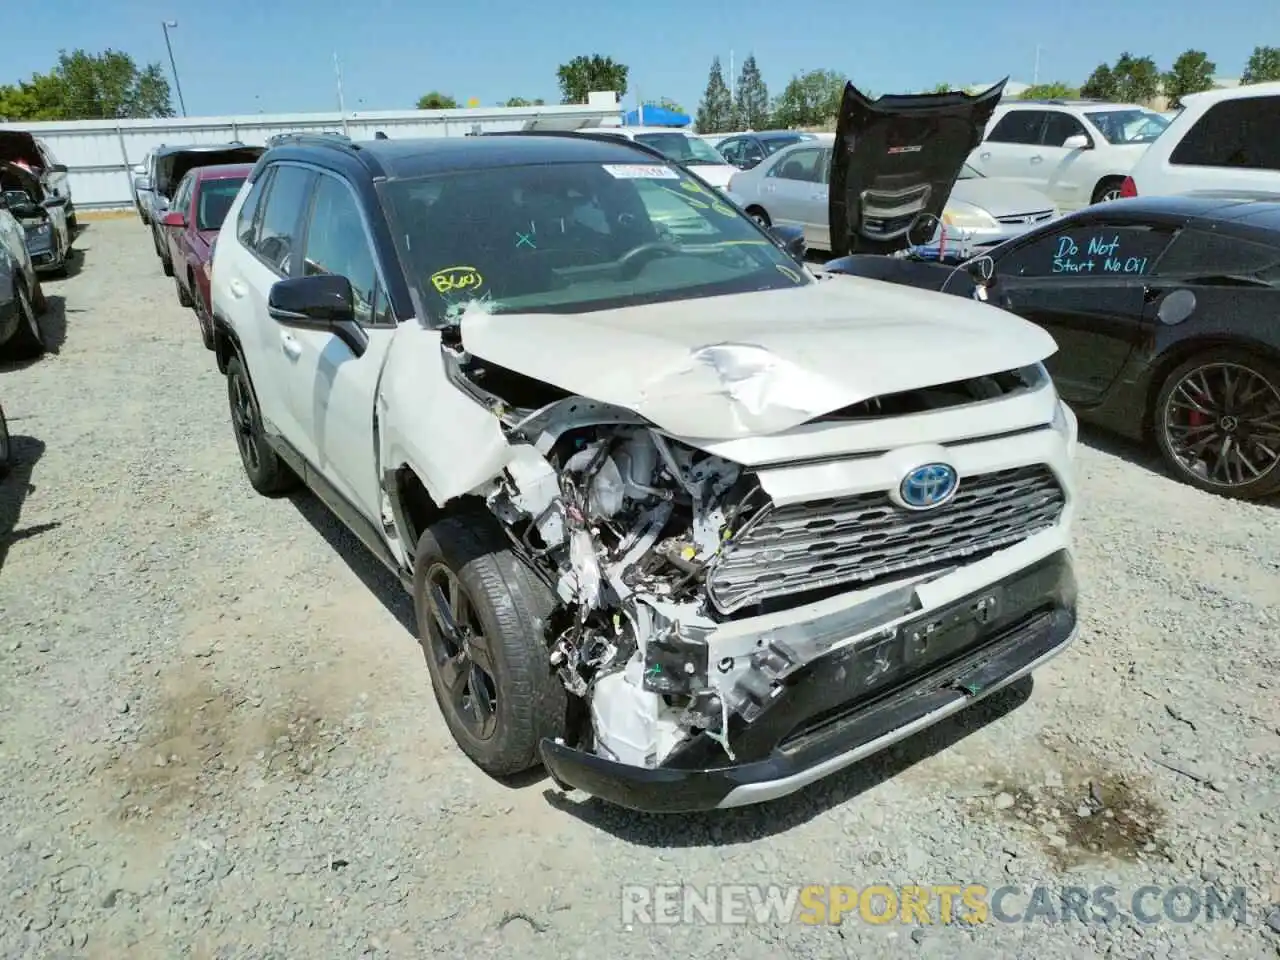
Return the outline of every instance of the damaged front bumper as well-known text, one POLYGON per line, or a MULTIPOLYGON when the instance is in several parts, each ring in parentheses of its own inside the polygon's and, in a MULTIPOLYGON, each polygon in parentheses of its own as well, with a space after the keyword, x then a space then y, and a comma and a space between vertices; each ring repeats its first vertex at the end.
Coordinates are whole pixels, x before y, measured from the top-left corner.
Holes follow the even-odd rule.
POLYGON ((800 623, 761 631, 756 707, 731 722, 727 741, 735 759, 728 765, 714 765, 725 749, 705 733, 683 744, 654 769, 621 763, 550 740, 542 741, 543 764, 561 789, 577 788, 622 807, 648 812, 677 813, 747 805, 783 797, 926 728, 1024 676, 1063 651, 1073 639, 1076 623, 1076 588, 1070 552, 1064 547, 946 603, 928 604, 920 598, 927 588, 917 585, 800 623))

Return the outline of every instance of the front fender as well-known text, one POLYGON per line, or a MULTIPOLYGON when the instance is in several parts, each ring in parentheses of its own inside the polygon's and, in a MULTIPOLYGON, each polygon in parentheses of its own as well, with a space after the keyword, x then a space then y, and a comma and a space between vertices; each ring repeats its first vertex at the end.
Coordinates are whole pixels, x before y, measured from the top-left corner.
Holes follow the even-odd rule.
POLYGON ((411 319, 401 324, 388 350, 376 397, 379 432, 379 474, 406 464, 415 471, 437 507, 470 492, 496 477, 508 463, 511 449, 495 416, 452 384, 446 373, 439 331, 424 329, 417 320, 411 319))

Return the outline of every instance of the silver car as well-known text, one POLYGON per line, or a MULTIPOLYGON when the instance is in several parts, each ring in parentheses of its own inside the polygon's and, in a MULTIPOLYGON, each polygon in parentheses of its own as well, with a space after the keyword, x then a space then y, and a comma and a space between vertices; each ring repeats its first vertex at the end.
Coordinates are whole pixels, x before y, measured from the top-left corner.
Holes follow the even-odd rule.
MULTIPOLYGON (((731 198, 763 225, 780 224, 802 227, 809 248, 833 251, 829 227, 829 190, 835 134, 820 134, 782 150, 755 167, 735 174, 728 185, 731 198)), ((962 160, 959 173, 942 211, 944 237, 954 237, 972 250, 997 244, 1058 216, 1060 212, 1047 196, 1012 181, 985 177, 962 160)), ((917 207, 915 189, 910 197, 903 196, 900 211, 894 201, 864 211, 863 230, 881 240, 904 235, 917 207)))

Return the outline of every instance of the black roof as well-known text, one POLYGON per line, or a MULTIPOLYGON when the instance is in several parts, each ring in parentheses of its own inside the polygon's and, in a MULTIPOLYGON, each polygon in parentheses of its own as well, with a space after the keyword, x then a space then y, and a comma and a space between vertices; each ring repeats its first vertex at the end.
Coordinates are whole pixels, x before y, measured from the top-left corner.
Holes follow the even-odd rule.
POLYGON ((1094 220, 1101 218, 1116 220, 1182 222, 1197 220, 1240 223, 1263 229, 1280 231, 1280 194, 1219 191, 1175 196, 1137 196, 1089 206, 1071 215, 1073 219, 1094 220))
POLYGON ((573 133, 530 133, 481 136, 384 139, 348 142, 341 139, 299 138, 275 145, 262 159, 260 165, 278 159, 297 159, 332 167, 354 174, 362 167, 367 176, 395 179, 412 178, 464 170, 486 169, 537 164, 654 162, 655 153, 626 139, 573 133))

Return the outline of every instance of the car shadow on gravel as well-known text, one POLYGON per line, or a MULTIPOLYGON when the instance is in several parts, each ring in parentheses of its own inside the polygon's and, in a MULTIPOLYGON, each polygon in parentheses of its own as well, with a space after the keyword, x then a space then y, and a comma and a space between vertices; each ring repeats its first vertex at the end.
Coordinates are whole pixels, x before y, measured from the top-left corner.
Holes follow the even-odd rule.
POLYGON ((45 356, 59 353, 66 340, 68 312, 77 313, 82 311, 76 310, 68 311, 64 297, 46 292, 46 311, 38 320, 46 346, 45 354, 21 360, 12 360, 0 349, 0 371, 8 371, 22 369, 39 362, 45 356))
POLYGON ((1030 699, 1035 683, 1029 676, 984 699, 957 714, 865 760, 789 796, 758 805, 698 814, 652 815, 630 811, 594 798, 578 801, 553 788, 543 792, 549 803, 587 824, 638 846, 657 848, 681 848, 728 845, 746 843, 788 832, 900 775, 922 761, 947 750, 971 734, 1005 716, 1030 699))
POLYGON ((37 438, 24 435, 13 424, 21 424, 21 417, 9 418, 11 463, 7 475, 0 476, 0 571, 2 571, 11 545, 38 535, 59 526, 57 522, 38 524, 22 528, 18 527, 23 505, 31 492, 35 489, 31 482, 35 466, 45 451, 45 444, 37 438))
MULTIPOLYGON (((1166 477, 1172 477, 1154 444, 1144 444, 1105 430, 1095 425, 1079 423, 1079 437, 1080 441, 1095 450, 1115 457, 1144 470, 1166 477)), ((1280 509, 1280 494, 1251 502, 1280 509)))
POLYGON ((411 599, 397 580, 386 568, 333 514, 315 495, 305 490, 290 494, 289 499, 304 518, 325 540, 362 582, 400 623, 411 636, 416 637, 415 616, 411 599))

